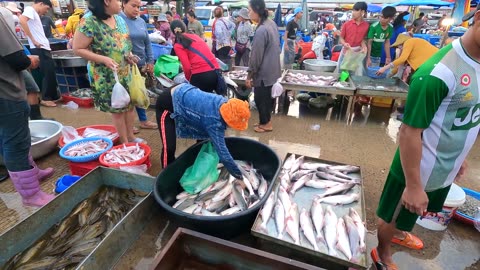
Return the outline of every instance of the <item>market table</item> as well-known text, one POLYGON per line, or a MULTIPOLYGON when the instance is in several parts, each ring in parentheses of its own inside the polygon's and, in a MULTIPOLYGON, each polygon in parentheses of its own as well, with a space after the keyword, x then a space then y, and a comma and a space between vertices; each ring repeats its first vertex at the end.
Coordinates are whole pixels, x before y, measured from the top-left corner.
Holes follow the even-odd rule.
MULTIPOLYGON (((408 92, 408 85, 399 78, 393 78, 375 79, 365 76, 350 76, 356 88, 356 92, 353 98, 355 102, 356 97, 363 96, 375 97, 388 98, 394 99, 406 100, 408 92)), ((353 106, 354 102, 352 102, 352 106, 347 108, 350 116, 353 112, 353 106)), ((392 102, 393 107, 394 102, 392 102)))
MULTIPOLYGON (((300 84, 283 81, 287 73, 300 74, 306 75, 325 76, 332 76, 336 78, 340 77, 340 73, 332 73, 311 71, 299 70, 289 70, 291 69, 285 71, 282 76, 281 83, 285 91, 287 90, 302 91, 319 93, 337 95, 348 96, 348 101, 346 115, 347 119, 351 111, 349 111, 350 107, 353 107, 353 98, 355 94, 356 88, 355 83, 349 78, 348 78, 344 87, 338 86, 325 86, 304 84, 300 84)), ((343 109, 343 99, 342 99, 340 111, 343 109)))

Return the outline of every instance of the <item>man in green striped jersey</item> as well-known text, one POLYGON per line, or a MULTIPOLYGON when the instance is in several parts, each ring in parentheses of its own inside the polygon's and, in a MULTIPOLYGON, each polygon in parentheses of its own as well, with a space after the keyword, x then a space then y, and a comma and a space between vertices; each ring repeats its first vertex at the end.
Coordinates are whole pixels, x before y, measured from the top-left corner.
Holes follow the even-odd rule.
POLYGON ((398 269, 392 259, 390 247, 391 240, 397 235, 403 235, 412 230, 417 218, 425 212, 440 212, 452 183, 465 173, 466 166, 465 159, 475 142, 480 129, 480 93, 478 84, 480 79, 480 4, 475 10, 465 15, 463 21, 473 19, 474 24, 461 38, 441 49, 418 69, 412 78, 409 90, 404 117, 399 136, 399 147, 394 158, 382 193, 377 211, 380 220, 378 228, 378 247, 372 250, 371 255, 376 269, 398 269))

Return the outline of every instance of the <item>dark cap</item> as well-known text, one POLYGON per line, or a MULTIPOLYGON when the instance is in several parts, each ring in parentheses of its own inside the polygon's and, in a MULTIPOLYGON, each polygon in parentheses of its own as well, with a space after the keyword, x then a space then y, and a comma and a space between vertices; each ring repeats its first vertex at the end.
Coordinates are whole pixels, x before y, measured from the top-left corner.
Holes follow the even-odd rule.
POLYGON ((475 13, 480 10, 480 4, 478 5, 477 5, 476 9, 471 11, 463 16, 462 18, 462 22, 463 20, 464 22, 470 20, 472 18, 473 18, 475 13))
POLYGON ((353 7, 353 10, 360 10, 367 11, 367 9, 368 7, 366 2, 356 2, 353 7))

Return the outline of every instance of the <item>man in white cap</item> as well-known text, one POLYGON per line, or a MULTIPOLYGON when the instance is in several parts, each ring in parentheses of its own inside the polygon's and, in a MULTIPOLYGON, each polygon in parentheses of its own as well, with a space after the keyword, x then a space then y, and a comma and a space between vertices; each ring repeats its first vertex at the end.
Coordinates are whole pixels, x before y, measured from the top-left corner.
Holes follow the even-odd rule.
POLYGON ((301 7, 296 7, 293 14, 294 18, 287 24, 284 39, 284 68, 291 69, 295 59, 295 54, 296 36, 297 30, 300 28, 298 24, 299 20, 303 17, 303 11, 301 7))
POLYGON ((46 14, 52 6, 51 0, 35 0, 33 6, 28 6, 20 17, 20 23, 28 38, 31 54, 40 56, 40 71, 43 75, 42 88, 41 90, 42 94, 42 99, 41 104, 50 107, 55 107, 56 105, 53 101, 58 100, 60 97, 57 88, 57 84, 55 72, 55 63, 52 58, 50 45, 44 31, 40 16, 46 14))

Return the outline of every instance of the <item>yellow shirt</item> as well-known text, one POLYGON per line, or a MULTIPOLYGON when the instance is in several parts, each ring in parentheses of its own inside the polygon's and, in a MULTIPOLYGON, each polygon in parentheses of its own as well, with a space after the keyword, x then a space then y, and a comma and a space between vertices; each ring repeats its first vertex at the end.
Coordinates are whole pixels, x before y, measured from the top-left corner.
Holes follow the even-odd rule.
POLYGON ((392 70, 392 74, 396 74, 398 70, 398 67, 406 62, 410 65, 413 70, 416 70, 433 55, 438 51, 438 48, 432 45, 427 41, 423 39, 419 38, 412 38, 405 41, 403 45, 403 49, 400 56, 393 62, 394 67, 392 70))

